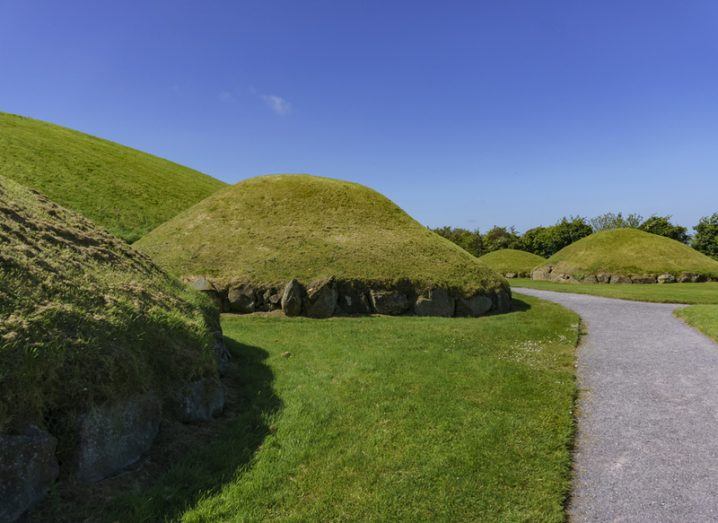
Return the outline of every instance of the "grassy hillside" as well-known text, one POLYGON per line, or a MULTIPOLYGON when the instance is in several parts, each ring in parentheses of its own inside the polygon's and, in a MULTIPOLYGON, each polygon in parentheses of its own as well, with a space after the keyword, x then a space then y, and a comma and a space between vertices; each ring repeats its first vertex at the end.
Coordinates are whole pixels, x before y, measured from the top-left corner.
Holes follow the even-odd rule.
POLYGON ((270 285, 282 284, 295 277, 306 282, 319 277, 331 276, 381 281, 408 279, 421 283, 453 286, 473 291, 506 285, 502 279, 464 250, 422 226, 384 196, 360 184, 306 175, 276 175, 253 178, 218 192, 159 227, 135 244, 162 266, 179 275, 204 275, 226 280, 235 279, 270 285))
POLYGON ((563 503, 570 484, 570 445, 573 433, 574 351, 578 333, 578 317, 565 309, 538 299, 522 298, 519 312, 476 319, 393 317, 334 318, 326 321, 264 317, 227 317, 222 321, 238 370, 240 412, 218 433, 183 456, 152 488, 137 486, 109 511, 98 504, 88 506, 112 521, 564 521, 563 503))
POLYGON ((665 273, 676 275, 686 272, 718 278, 718 262, 681 243, 674 240, 635 229, 616 229, 592 234, 564 248, 548 259, 545 265, 554 267, 554 272, 571 275, 581 276, 605 273, 624 275, 657 275, 665 273))
POLYGON ((45 122, 8 114, 0 113, 0 174, 37 190, 64 206, 79 212, 123 239, 132 242, 160 224, 226 185, 206 175, 163 159, 111 142, 45 122))
POLYGON ((666 303, 701 304, 718 304, 718 282, 694 283, 675 283, 668 285, 644 284, 615 284, 607 285, 585 284, 566 284, 558 282, 523 279, 515 279, 510 281, 512 287, 520 289, 522 287, 553 291, 593 295, 626 300, 666 303))
POLYGON ((500 274, 504 275, 512 273, 517 276, 529 276, 533 268, 547 261, 543 257, 524 251, 512 249, 501 249, 479 257, 479 260, 492 269, 500 274))
POLYGON ((0 357, 0 432, 31 422, 40 423, 49 415, 81 410, 86 404, 113 399, 152 388, 159 391, 170 384, 216 372, 212 350, 212 332, 218 324, 218 318, 205 298, 186 289, 159 269, 147 258, 87 220, 14 182, 0 175, 0 357))

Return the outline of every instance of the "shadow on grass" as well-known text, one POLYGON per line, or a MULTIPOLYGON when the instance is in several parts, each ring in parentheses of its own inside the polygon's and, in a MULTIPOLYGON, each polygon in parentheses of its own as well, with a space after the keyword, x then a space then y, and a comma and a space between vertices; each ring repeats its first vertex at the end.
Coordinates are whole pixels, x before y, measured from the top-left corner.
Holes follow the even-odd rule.
POLYGON ((126 496, 116 500, 111 509, 113 520, 130 521, 174 521, 180 519, 183 512, 192 507, 202 498, 210 496, 220 491, 224 484, 234 479, 251 465, 253 457, 271 431, 270 418, 282 408, 282 402, 273 391, 274 374, 264 362, 269 355, 264 349, 239 343, 233 339, 225 337, 225 341, 233 357, 232 367, 225 380, 227 388, 227 405, 224 418, 217 421, 220 426, 207 437, 197 442, 197 446, 172 464, 155 482, 142 492, 126 496))
POLYGON ((511 312, 526 312, 531 309, 531 305, 523 300, 512 297, 512 303, 511 312))

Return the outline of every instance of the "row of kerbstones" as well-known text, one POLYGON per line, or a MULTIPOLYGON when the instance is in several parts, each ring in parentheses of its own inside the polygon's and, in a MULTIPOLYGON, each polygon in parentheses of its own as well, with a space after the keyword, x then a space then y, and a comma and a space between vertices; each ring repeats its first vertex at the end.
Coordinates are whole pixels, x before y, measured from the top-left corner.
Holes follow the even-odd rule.
POLYGON ((282 288, 259 286, 246 283, 219 285, 201 276, 190 281, 195 289, 208 293, 216 302, 221 311, 243 314, 281 310, 288 316, 305 316, 315 318, 326 318, 335 315, 358 315, 367 314, 435 316, 446 317, 477 317, 492 312, 508 312, 511 307, 511 293, 507 286, 493 291, 469 296, 441 287, 420 290, 409 282, 402 282, 390 287, 353 280, 339 280, 332 277, 317 280, 306 286, 294 278, 282 288))
MULTIPOLYGON (((204 378, 180 387, 172 394, 163 398, 152 392, 135 395, 118 402, 94 405, 73 422, 76 426, 71 460, 65 459, 63 466, 68 468, 68 476, 79 482, 92 483, 113 475, 136 462, 150 449, 158 434, 163 413, 184 423, 194 423, 207 421, 221 413, 225 402, 224 387, 219 379, 204 378)), ((25 429, 13 434, 0 434, 0 522, 17 520, 29 509, 42 500, 59 476, 60 467, 56 454, 58 441, 50 432, 35 425, 28 425, 25 429)), ((224 345, 222 333, 218 331, 215 335, 215 354, 221 376, 225 371, 229 360, 229 353, 224 345)))
POLYGON ((598 283, 609 284, 658 284, 681 283, 694 283, 714 281, 718 281, 718 279, 709 277, 705 275, 684 272, 677 275, 668 273, 664 273, 657 275, 628 275, 605 273, 590 274, 580 277, 564 273, 556 272, 552 266, 537 268, 532 272, 531 277, 534 280, 576 283, 590 283, 594 284, 598 283))

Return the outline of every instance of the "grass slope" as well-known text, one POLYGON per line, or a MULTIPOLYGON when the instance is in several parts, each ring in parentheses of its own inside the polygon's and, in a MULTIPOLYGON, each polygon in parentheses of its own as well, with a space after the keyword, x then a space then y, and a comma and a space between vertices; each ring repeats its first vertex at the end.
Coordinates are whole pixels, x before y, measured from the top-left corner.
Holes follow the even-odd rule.
POLYGON ((533 268, 544 263, 546 259, 535 254, 524 251, 512 249, 503 249, 491 252, 479 257, 479 260, 492 269, 502 275, 512 273, 518 276, 529 276, 533 268))
POLYGON ((306 175, 274 175, 249 179, 215 194, 157 228, 135 244, 162 266, 179 275, 203 275, 225 280, 244 280, 260 284, 280 285, 295 277, 305 282, 321 277, 351 278, 389 282, 406 278, 419 283, 445 285, 472 291, 497 288, 505 284, 504 280, 480 263, 466 251, 422 226, 384 196, 360 184, 306 175))
POLYGON ((568 285, 564 283, 523 279, 515 279, 511 281, 512 287, 522 287, 570 293, 586 294, 627 300, 668 303, 703 304, 718 304, 718 283, 714 282, 706 283, 678 283, 661 285, 653 284, 613 284, 609 285, 587 284, 572 284, 568 285))
POLYGON ((513 313, 474 319, 395 317, 335 318, 320 322, 304 319, 261 316, 225 317, 222 324, 239 371, 241 414, 205 445, 198 445, 150 488, 139 487, 124 496, 104 515, 114 521, 421 521, 564 521, 563 503, 569 489, 575 386, 573 362, 578 333, 578 316, 558 306, 529 297, 513 313))
POLYGON ((677 310, 676 315, 690 325, 718 342, 718 305, 694 305, 686 308, 677 310))
POLYGON ((40 191, 61 205, 79 212, 123 239, 132 242, 160 224, 214 192, 225 184, 206 175, 174 163, 121 145, 49 123, 0 112, 0 174, 40 191))
POLYGON ((634 275, 658 275, 666 272, 675 275, 686 272, 718 278, 718 261, 712 259, 686 245, 674 240, 635 229, 616 229, 596 233, 581 239, 559 251, 546 261, 546 265, 554 266, 554 272, 577 276, 594 275, 600 273, 618 274, 627 276, 634 275))
POLYGON ((87 220, 16 183, 0 176, 0 355, 0 431, 11 430, 28 422, 42 422, 48 415, 80 410, 89 403, 113 399, 152 388, 161 390, 163 386, 214 372, 210 323, 217 326, 218 319, 209 301, 171 279, 147 258, 87 220))

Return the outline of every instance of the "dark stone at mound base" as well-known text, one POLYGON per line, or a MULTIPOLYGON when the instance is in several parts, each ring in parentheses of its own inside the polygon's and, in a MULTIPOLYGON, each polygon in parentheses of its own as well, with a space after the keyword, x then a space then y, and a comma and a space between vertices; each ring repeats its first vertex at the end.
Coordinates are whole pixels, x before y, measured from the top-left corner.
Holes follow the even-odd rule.
POLYGON ((159 399, 152 393, 135 396, 118 403, 94 406, 81 418, 78 437, 79 443, 75 475, 79 481, 94 482, 105 478, 136 462, 151 446, 159 430, 161 407, 159 399))
POLYGON ((674 275, 667 273, 666 273, 659 275, 657 278, 657 283, 662 284, 673 283, 677 280, 676 279, 674 275))
POLYGON ((368 288, 361 281, 342 281, 337 282, 338 300, 338 308, 341 313, 346 314, 370 314, 372 310, 370 301, 368 288))
POLYGON ((415 305, 415 313, 419 316, 433 316, 450 317, 454 316, 455 310, 455 300, 446 289, 440 288, 430 289, 425 295, 418 296, 415 305))
POLYGON ((606 284, 610 283, 611 277, 611 275, 607 273, 600 273, 596 275, 596 279, 598 283, 601 283, 606 284))
POLYGON ((255 312, 257 308, 257 300, 255 290, 252 286, 246 284, 242 284, 229 289, 228 294, 229 307, 231 312, 242 313, 242 314, 255 312))
POLYGON ((493 301, 490 297, 482 295, 477 295, 469 298, 459 297, 456 301, 456 316, 467 317, 478 317, 489 312, 493 305, 493 301))
POLYGON ((302 310, 305 291, 303 287, 296 279, 292 279, 286 286, 283 292, 281 300, 281 307, 284 313, 288 316, 297 316, 301 314, 302 310))
POLYGON ((492 299, 494 305, 493 309, 495 312, 502 313, 510 312, 512 307, 512 298, 510 290, 503 289, 499 289, 493 294, 492 299))
POLYGON ((531 278, 535 280, 550 280, 551 278, 552 266, 547 266, 549 267, 544 267, 535 269, 531 274, 531 278))
POLYGON ((58 476, 59 468, 55 455, 56 441, 50 434, 31 425, 23 433, 16 435, 0 435, 0 522, 11 522, 17 520, 20 516, 43 498, 58 476))
POLYGON ((333 315, 337 305, 337 291, 334 278, 327 278, 313 282, 307 287, 307 291, 304 311, 304 315, 315 318, 327 318, 333 315))
POLYGON ((595 284, 599 283, 597 276, 593 275, 588 275, 581 278, 581 282, 583 283, 590 284, 595 284))
POLYGON ((658 281, 657 280, 655 276, 643 275, 640 275, 636 276, 631 276, 631 282, 637 284, 654 284, 658 281))
POLYGON ((371 304, 376 313, 386 315, 400 315, 406 312, 410 306, 409 298, 403 292, 396 290, 370 290, 370 296, 371 304))
POLYGON ((218 330, 213 333, 215 358, 217 363, 217 367, 220 375, 224 375, 231 360, 231 355, 224 342, 224 337, 222 331, 218 330))
POLYGON ((619 275, 614 275, 616 274, 610 276, 610 283, 613 284, 622 284, 620 283, 628 284, 632 283, 632 281, 630 277, 619 275))
POLYGON ((215 304, 221 312, 223 309, 223 301, 216 287, 206 277, 195 277, 188 282, 188 284, 191 288, 207 295, 215 304))
POLYGON ((270 288, 264 290, 262 294, 261 305, 261 310, 270 311, 277 310, 281 308, 281 303, 282 293, 278 289, 274 288, 270 288))
POLYGON ((182 422, 189 423, 207 421, 220 414, 224 408, 225 398, 225 392, 224 387, 220 381, 208 378, 204 378, 187 385, 167 400, 167 405, 172 413, 182 422))

